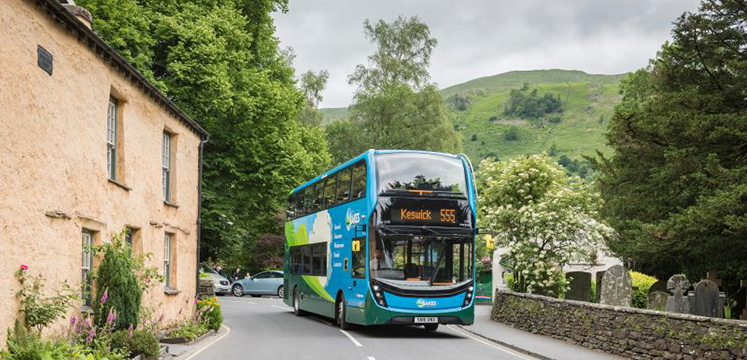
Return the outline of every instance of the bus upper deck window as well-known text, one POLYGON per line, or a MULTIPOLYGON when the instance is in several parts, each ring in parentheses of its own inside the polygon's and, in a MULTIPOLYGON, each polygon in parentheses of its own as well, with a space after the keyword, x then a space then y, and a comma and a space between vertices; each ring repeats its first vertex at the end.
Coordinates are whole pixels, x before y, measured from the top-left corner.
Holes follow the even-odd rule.
POLYGON ((366 169, 365 162, 361 162, 354 165, 353 171, 352 190, 352 199, 357 199, 365 197, 366 185, 366 169))
POLYGON ((337 191, 337 203, 340 204, 346 202, 350 199, 351 175, 351 168, 347 168, 339 172, 337 191))

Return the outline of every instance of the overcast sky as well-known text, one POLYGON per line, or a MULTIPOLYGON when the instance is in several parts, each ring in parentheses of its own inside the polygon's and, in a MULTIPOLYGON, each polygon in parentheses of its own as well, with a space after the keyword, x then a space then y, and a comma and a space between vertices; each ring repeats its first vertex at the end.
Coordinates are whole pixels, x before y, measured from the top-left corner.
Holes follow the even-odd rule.
POLYGON ((672 22, 683 12, 697 10, 698 0, 465 0, 291 0, 289 13, 275 15, 277 34, 283 47, 292 46, 297 56, 294 63, 298 75, 308 70, 329 70, 330 76, 321 107, 343 107, 349 105, 354 89, 346 80, 357 64, 365 63, 375 48, 364 38, 362 27, 364 19, 392 21, 399 15, 418 16, 429 25, 432 35, 439 41, 431 60, 430 72, 433 81, 443 88, 479 77, 515 70, 549 69, 553 68, 579 70, 590 73, 613 74, 632 71, 646 65, 664 41, 671 39, 672 22))

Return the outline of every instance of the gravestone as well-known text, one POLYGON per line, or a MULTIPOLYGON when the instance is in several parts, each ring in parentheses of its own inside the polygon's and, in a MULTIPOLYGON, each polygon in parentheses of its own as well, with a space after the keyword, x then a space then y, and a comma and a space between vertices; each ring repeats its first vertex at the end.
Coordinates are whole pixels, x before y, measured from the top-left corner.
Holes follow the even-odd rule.
POLYGON ((621 265, 617 265, 609 268, 604 275, 601 282, 600 300, 600 304, 619 306, 630 307, 632 295, 632 279, 628 271, 621 265))
POLYGON ((589 302, 591 301, 591 273, 585 272, 568 272, 566 275, 570 282, 570 287, 568 291, 565 295, 565 299, 574 300, 589 302))
POLYGON ((663 311, 667 308, 667 302, 669 295, 667 292, 657 290, 653 292, 649 291, 647 300, 647 309, 663 311))
POLYGON ((692 311, 691 314, 696 315, 717 318, 723 318, 723 304, 720 300, 720 294, 718 285, 711 280, 705 279, 696 284, 693 295, 690 299, 692 300, 690 307, 692 311))
POLYGON ((655 292, 658 291, 666 293, 669 297, 673 294, 667 288, 667 281, 665 280, 657 280, 649 289, 649 293, 655 292))
POLYGON ((599 303, 601 298, 601 285, 603 277, 606 271, 600 271, 596 273, 595 288, 595 299, 593 299, 594 302, 599 303))
POLYGON ((667 298, 667 302, 666 311, 678 313, 689 313, 690 308, 688 299, 685 294, 689 288, 690 284, 685 275, 679 274, 671 277, 667 282, 667 289, 673 294, 667 298))

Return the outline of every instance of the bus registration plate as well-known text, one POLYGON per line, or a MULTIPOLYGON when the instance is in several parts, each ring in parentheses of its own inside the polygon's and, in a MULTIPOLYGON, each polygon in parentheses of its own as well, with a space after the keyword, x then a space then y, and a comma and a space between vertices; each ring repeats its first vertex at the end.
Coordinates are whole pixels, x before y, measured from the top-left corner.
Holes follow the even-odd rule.
POLYGON ((434 323, 438 323, 438 318, 436 317, 415 317, 414 319, 414 323, 419 324, 425 324, 434 323))

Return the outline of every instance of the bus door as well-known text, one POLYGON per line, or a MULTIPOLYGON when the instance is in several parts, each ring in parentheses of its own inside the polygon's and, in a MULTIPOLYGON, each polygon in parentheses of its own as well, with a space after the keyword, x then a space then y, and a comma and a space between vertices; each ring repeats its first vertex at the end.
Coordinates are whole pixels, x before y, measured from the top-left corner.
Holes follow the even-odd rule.
POLYGON ((348 305, 364 309, 366 290, 366 252, 367 246, 365 230, 356 229, 351 242, 351 258, 350 275, 345 292, 347 299, 348 305))

